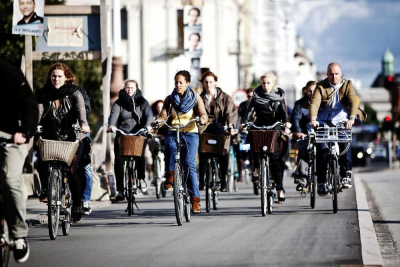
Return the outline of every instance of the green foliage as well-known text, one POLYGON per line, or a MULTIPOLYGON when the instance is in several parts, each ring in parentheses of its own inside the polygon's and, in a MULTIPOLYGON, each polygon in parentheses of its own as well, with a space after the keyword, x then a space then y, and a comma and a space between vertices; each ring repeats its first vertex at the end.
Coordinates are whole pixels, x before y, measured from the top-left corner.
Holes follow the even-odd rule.
POLYGON ((367 115, 367 120, 366 118, 365 124, 374 124, 379 125, 380 122, 379 121, 377 118, 377 113, 369 104, 365 104, 364 107, 364 111, 365 111, 367 115))

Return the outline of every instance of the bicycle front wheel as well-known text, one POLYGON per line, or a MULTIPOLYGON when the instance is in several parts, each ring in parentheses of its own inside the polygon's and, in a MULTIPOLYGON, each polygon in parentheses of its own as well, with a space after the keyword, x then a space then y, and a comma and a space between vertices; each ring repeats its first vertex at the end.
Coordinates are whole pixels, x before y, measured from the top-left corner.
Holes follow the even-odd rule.
POLYGON ((160 199, 161 193, 162 180, 161 179, 161 168, 160 159, 158 156, 154 156, 156 157, 153 157, 153 177, 155 182, 156 196, 157 199, 160 199))
POLYGON ((331 177, 330 182, 331 180, 332 190, 332 195, 333 209, 333 213, 337 213, 338 209, 338 198, 337 200, 338 186, 339 179, 338 170, 338 165, 337 160, 333 159, 332 160, 330 166, 329 172, 331 177))
POLYGON ((64 236, 65 236, 69 235, 71 222, 71 217, 72 199, 72 195, 69 186, 68 182, 64 183, 64 190, 62 198, 63 198, 64 215, 64 219, 62 221, 62 231, 64 236))
POLYGON ((315 160, 313 160, 308 169, 308 179, 309 179, 308 183, 310 195, 310 206, 313 210, 315 208, 316 192, 316 185, 315 166, 315 160))
POLYGON ((268 207, 267 198, 267 177, 266 160, 263 158, 261 162, 260 168, 260 172, 259 176, 261 180, 260 179, 261 205, 262 216, 266 216, 267 212, 267 205, 268 207))
POLYGON ((127 198, 128 204, 127 208, 128 216, 132 216, 133 212, 133 178, 134 180, 133 174, 134 170, 133 172, 134 165, 133 167, 133 161, 129 161, 128 163, 127 161, 126 173, 125 171, 127 182, 127 198))
POLYGON ((206 212, 210 212, 211 207, 212 189, 212 171, 211 160, 209 159, 208 158, 206 170, 205 174, 206 174, 205 180, 206 190, 206 212))
POLYGON ((229 160, 229 165, 227 181, 227 186, 229 193, 232 193, 234 190, 234 176, 235 170, 234 166, 235 162, 234 160, 234 156, 230 155, 229 160))
POLYGON ((61 171, 57 168, 52 168, 50 173, 48 191, 48 225, 49 235, 51 240, 55 240, 57 237, 59 225, 60 206, 61 202, 61 171))
MULTIPOLYGON (((0 257, 1 266, 4 267, 8 266, 10 255, 10 246, 6 241, 4 236, 2 236, 0 237, 1 239, 0 243, 1 248, 1 252, 0 257)), ((0 223, 4 223, 3 221, 0 223)))
POLYGON ((212 162, 213 188, 212 192, 213 204, 213 210, 217 210, 218 208, 218 198, 219 194, 217 186, 215 186, 218 180, 219 181, 220 179, 220 175, 217 161, 214 159, 212 162))
POLYGON ((174 202, 176 219, 179 226, 181 226, 183 222, 184 205, 184 201, 182 191, 183 186, 182 185, 182 173, 181 166, 177 163, 175 163, 174 170, 173 184, 173 188, 174 202))

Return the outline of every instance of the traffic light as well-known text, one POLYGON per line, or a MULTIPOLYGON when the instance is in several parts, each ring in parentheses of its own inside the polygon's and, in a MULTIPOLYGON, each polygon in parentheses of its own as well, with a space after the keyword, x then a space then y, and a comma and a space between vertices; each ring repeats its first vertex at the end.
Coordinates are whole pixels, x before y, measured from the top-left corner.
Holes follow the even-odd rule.
POLYGON ((393 122, 391 116, 386 116, 383 121, 382 124, 382 130, 385 131, 392 131, 393 129, 393 122))
POLYGON ((386 77, 384 83, 384 87, 387 89, 391 89, 393 85, 393 76, 390 75, 386 77))

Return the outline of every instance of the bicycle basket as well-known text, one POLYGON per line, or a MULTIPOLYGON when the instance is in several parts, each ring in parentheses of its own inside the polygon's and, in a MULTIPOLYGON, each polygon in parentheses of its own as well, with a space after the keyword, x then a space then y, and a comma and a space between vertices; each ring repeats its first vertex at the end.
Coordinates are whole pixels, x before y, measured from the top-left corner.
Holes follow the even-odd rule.
POLYGON ((69 167, 79 146, 79 140, 74 141, 76 142, 61 141, 42 139, 40 136, 39 143, 39 156, 42 161, 49 161, 56 160, 65 162, 69 167))
POLYGON ((144 153, 144 143, 146 139, 145 137, 141 136, 137 136, 121 135, 118 140, 120 151, 120 156, 126 156, 141 157, 144 153))
POLYGON ((149 146, 149 150, 152 152, 157 152, 165 150, 163 148, 162 142, 161 144, 161 139, 157 137, 154 137, 148 141, 149 146))
POLYGON ((351 129, 350 129, 331 127, 325 128, 321 127, 316 129, 315 134, 315 139, 316 143, 329 143, 333 142, 342 143, 348 143, 352 141, 352 136, 351 129))
POLYGON ((249 131, 250 143, 250 149, 252 153, 260 153, 264 151, 262 147, 267 147, 266 153, 274 153, 279 131, 275 130, 251 130, 249 131))
POLYGON ((223 155, 227 152, 224 148, 226 137, 222 135, 216 135, 205 133, 204 133, 200 135, 200 137, 199 152, 202 153, 215 154, 219 155, 223 155))

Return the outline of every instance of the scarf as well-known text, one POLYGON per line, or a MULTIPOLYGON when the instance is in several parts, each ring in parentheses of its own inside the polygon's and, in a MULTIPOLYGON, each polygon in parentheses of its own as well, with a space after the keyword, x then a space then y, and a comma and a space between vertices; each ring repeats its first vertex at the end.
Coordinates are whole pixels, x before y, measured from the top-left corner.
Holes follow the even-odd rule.
POLYGON ((195 105, 197 100, 196 95, 194 91, 191 87, 187 87, 187 89, 184 94, 182 99, 180 99, 180 97, 174 88, 173 92, 170 96, 171 101, 173 104, 176 111, 186 113, 193 109, 195 105))
POLYGON ((136 111, 136 105, 140 105, 144 102, 144 98, 143 97, 140 89, 138 88, 134 94, 135 95, 131 96, 127 93, 126 93, 125 89, 121 89, 119 92, 119 99, 122 107, 126 110, 130 112, 132 112, 132 116, 135 120, 139 122, 140 121, 140 117, 138 113, 136 111))
POLYGON ((54 101, 58 99, 64 98, 67 95, 69 95, 73 93, 78 90, 77 86, 71 83, 67 83, 69 84, 65 84, 58 89, 51 85, 46 85, 41 89, 36 91, 36 96, 38 103, 42 103, 48 101, 54 101))
POLYGON ((264 105, 270 101, 274 101, 272 102, 279 101, 283 101, 285 93, 284 92, 282 89, 278 88, 278 92, 277 92, 274 90, 273 90, 269 93, 263 90, 262 86, 258 86, 254 91, 252 101, 255 101, 255 103, 260 105, 264 105))

